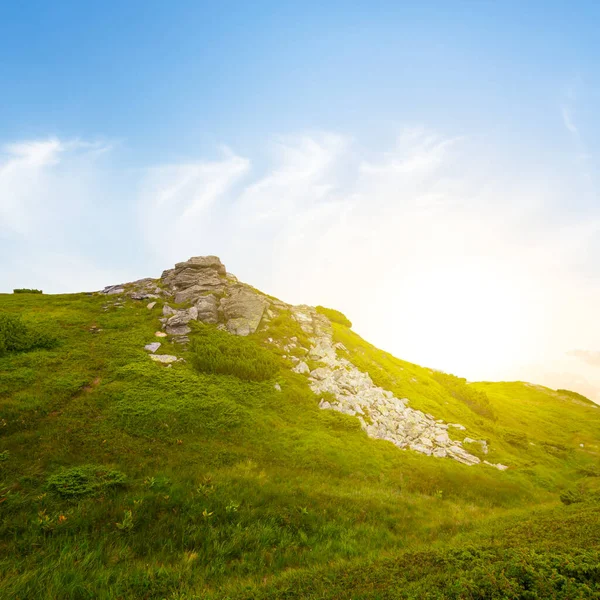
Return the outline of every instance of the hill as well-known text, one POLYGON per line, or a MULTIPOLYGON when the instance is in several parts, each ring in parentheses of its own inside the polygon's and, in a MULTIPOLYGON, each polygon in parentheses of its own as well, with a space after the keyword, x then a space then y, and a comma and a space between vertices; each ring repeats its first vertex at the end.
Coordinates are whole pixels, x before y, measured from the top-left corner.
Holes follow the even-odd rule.
POLYGON ((24 293, 0 296, 0 596, 4 598, 220 598, 600 598, 600 410, 580 395, 522 383, 474 383, 397 359, 360 339, 345 316, 328 308, 289 305, 236 280, 215 257, 195 257, 163 273, 161 277, 108 287, 103 292, 52 296, 24 293))

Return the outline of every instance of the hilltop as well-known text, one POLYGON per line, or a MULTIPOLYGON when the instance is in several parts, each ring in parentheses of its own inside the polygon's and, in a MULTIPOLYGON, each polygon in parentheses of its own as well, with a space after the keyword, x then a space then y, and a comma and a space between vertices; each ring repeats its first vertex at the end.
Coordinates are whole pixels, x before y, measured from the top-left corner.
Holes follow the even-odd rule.
POLYGON ((349 318, 332 308, 290 305, 237 280, 215 256, 191 258, 153 278, 109 286, 99 292, 51 296, 35 293, 0 295, 0 508, 2 515, 0 589, 7 598, 579 598, 600 597, 600 409, 579 394, 523 383, 468 383, 465 379, 400 360, 370 345, 353 331, 349 318))

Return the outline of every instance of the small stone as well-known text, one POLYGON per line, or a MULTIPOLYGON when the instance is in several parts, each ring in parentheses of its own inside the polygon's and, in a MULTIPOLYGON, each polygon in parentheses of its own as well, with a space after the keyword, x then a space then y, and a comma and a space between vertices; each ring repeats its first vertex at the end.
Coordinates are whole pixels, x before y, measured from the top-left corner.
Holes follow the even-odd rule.
POLYGON ((156 362, 159 362, 164 364, 173 363, 178 361, 178 357, 171 355, 160 355, 152 354, 151 353, 150 358, 156 362))
POLYGON ((294 373, 305 374, 310 373, 310 370, 308 366, 305 362, 301 361, 292 369, 294 373))
POLYGON ((451 427, 452 427, 463 431, 467 429, 462 425, 461 424, 449 423, 448 426, 451 427))
POLYGON ((274 386, 275 390, 280 392, 282 391, 281 387, 279 383, 275 383, 274 386))
POLYGON ((162 338, 167 337, 167 334, 164 332, 159 331, 155 332, 155 334, 156 337, 160 337, 162 338))
POLYGON ((147 351, 151 353, 155 353, 159 348, 162 344, 159 342, 154 342, 149 344, 148 344, 143 348, 147 351))
POLYGON ((151 310, 156 305, 156 301, 152 301, 154 302, 150 302, 147 306, 147 309, 151 310))

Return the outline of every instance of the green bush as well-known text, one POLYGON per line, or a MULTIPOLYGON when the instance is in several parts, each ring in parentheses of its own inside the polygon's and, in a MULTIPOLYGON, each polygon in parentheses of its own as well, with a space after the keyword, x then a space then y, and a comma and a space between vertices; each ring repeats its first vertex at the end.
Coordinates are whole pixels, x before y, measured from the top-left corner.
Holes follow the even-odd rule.
POLYGON ((334 309, 327 308, 322 306, 317 306, 316 309, 318 313, 323 315, 327 317, 330 321, 351 328, 353 323, 341 312, 334 309))
POLYGON ((13 290, 13 293, 18 294, 22 294, 26 293, 31 294, 43 294, 42 290, 34 289, 22 288, 18 288, 13 290))
POLYGON ((472 410, 480 415, 491 419, 495 419, 495 415, 488 397, 484 392, 475 389, 469 386, 466 379, 457 377, 440 371, 433 371, 433 379, 439 383, 449 392, 451 396, 467 405, 472 410))
POLYGON ((252 339, 233 335, 207 326, 199 325, 191 345, 192 357, 192 364, 199 371, 205 373, 228 375, 233 375, 243 380, 254 381, 262 381, 272 378, 277 374, 279 366, 273 354, 260 346, 252 339))
POLYGON ((93 465, 85 465, 81 466, 64 469, 58 473, 49 477, 47 482, 48 488, 64 498, 77 498, 87 496, 94 496, 99 495, 109 490, 124 486, 126 478, 124 474, 119 471, 106 469, 106 467, 93 465))
POLYGON ((34 349, 53 347, 56 343, 56 339, 46 334, 30 329, 22 320, 20 316, 3 313, 0 313, 0 356, 12 352, 22 352, 34 349))

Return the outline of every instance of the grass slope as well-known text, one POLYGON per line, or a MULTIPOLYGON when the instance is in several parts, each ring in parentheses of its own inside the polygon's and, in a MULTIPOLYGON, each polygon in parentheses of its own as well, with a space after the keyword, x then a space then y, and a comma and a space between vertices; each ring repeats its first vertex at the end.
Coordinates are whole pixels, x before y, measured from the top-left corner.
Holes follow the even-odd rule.
POLYGON ((600 417, 596 408, 576 396, 521 384, 469 384, 396 359, 370 346, 340 322, 334 332, 358 367, 369 372, 376 383, 410 399, 412 406, 467 427, 466 435, 489 440, 491 461, 512 466, 505 472, 427 457, 365 436, 355 419, 333 411, 320 411, 304 376, 293 374, 283 352, 262 343, 265 337, 304 336, 286 314, 273 322, 269 330, 231 343, 213 329, 198 328, 188 351, 164 341, 160 352, 178 354, 187 360, 168 368, 151 362, 142 347, 155 339, 159 305, 152 312, 135 300, 103 311, 107 297, 82 295, 52 296, 22 294, 0 296, 0 312, 21 316, 28 330, 58 343, 0 356, 0 596, 4 598, 341 598, 556 598, 599 597, 598 452, 600 417))

